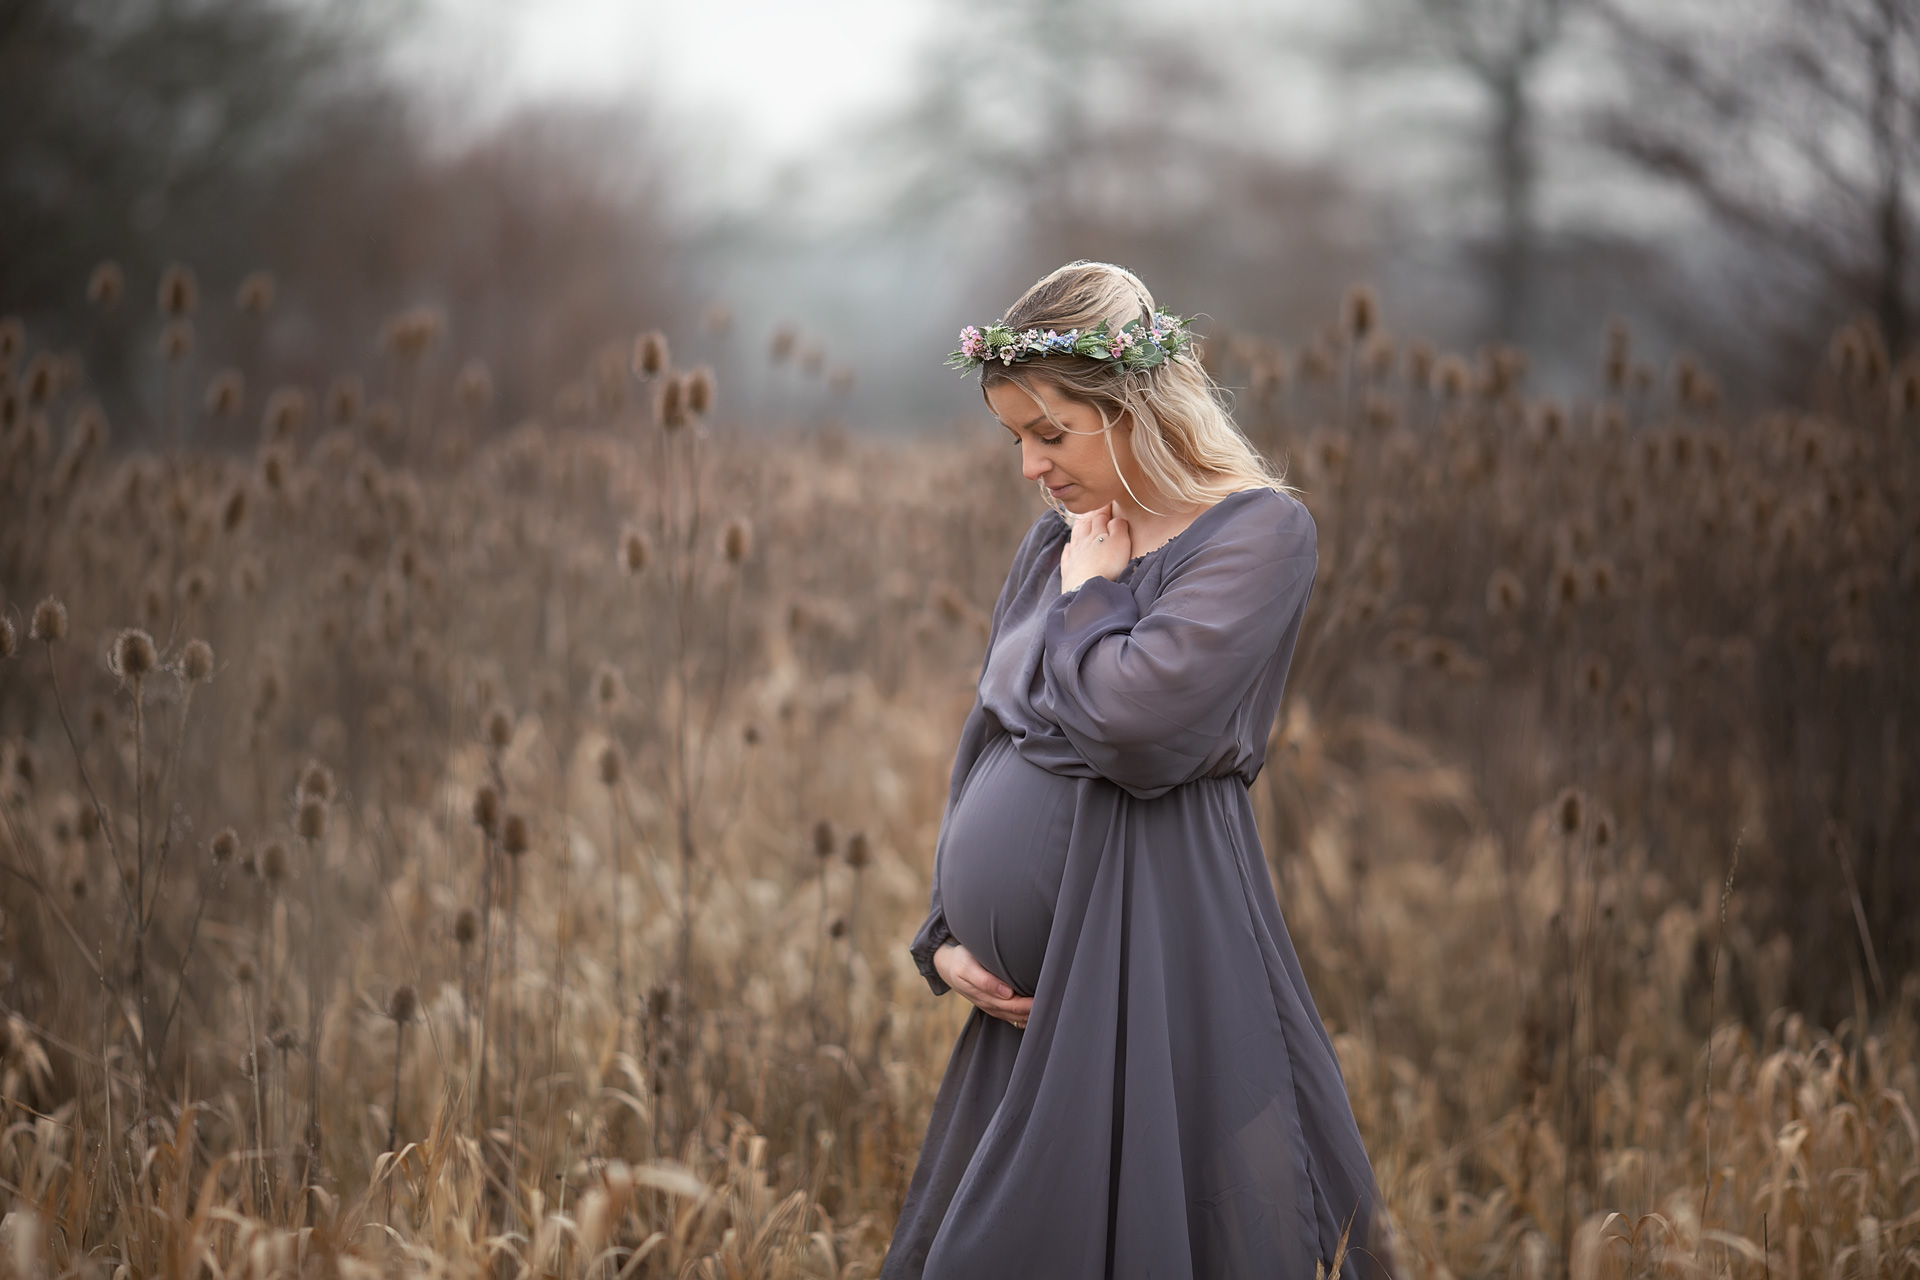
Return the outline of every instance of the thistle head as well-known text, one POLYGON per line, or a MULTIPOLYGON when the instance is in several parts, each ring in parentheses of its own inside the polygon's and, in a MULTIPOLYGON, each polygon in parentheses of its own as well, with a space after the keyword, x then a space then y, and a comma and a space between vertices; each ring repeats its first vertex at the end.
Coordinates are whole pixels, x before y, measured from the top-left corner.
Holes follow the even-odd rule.
POLYGON ((625 702, 626 692, 623 678, 618 668, 604 661, 597 670, 594 679, 594 700, 603 713, 609 713, 619 708, 625 702))
POLYGON ((835 851, 837 845, 836 834, 832 824, 827 818, 820 818, 814 825, 812 835, 813 850, 816 856, 822 859, 830 857, 835 851))
POLYGON ((359 376, 352 374, 341 374, 331 380, 323 402, 325 420, 335 426, 347 426, 359 419, 365 402, 365 385, 359 376))
POLYGON ((404 1025, 413 1019, 418 1007, 418 994, 413 984, 404 983, 395 987, 390 993, 387 1004, 387 1016, 398 1025, 404 1025))
POLYGON ((152 637, 144 630, 130 628, 122 631, 114 642, 110 656, 110 668, 118 677, 138 684, 158 665, 158 656, 152 637))
POLYGON ((223 866, 230 862, 238 852, 239 840, 237 833, 231 826, 218 831, 209 844, 209 850, 215 866, 223 866))
POLYGON ((857 871, 869 865, 871 852, 868 838, 864 831, 857 831, 848 836, 844 854, 845 860, 849 866, 857 871))
POLYGON ((477 939, 479 932, 479 919, 477 910, 470 906, 464 906, 456 916, 453 929, 453 935, 457 945, 464 949, 470 946, 477 939))
POLYGON ((624 769, 624 755, 617 744, 609 744, 601 749, 598 760, 599 775, 603 784, 609 787, 617 786, 621 781, 624 769))

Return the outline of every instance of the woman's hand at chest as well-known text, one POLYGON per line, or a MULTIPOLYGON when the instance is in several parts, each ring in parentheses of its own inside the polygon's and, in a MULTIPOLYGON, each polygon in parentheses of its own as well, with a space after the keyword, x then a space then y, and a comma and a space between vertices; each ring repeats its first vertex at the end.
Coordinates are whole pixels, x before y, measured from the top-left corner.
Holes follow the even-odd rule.
POLYGON ((1067 544, 1063 547, 1060 564, 1062 593, 1072 591, 1092 577, 1116 579, 1131 559, 1131 530, 1127 520, 1117 512, 1117 504, 1110 505, 1076 517, 1067 544))
POLYGON ((950 987, 988 1015, 1006 1021, 1019 1028, 1025 1028, 1033 1003, 1033 998, 1016 996, 1012 989, 989 971, 961 944, 952 942, 938 948, 934 954, 934 965, 941 977, 950 987))

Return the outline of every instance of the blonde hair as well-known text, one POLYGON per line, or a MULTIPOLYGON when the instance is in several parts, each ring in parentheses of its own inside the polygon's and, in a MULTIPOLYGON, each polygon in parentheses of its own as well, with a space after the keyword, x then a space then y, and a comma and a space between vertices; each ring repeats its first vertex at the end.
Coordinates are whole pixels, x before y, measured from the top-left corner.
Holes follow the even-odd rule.
MULTIPOLYGON (((1184 506, 1210 506, 1230 494, 1257 487, 1293 491, 1233 422, 1219 387, 1192 354, 1181 354, 1154 368, 1130 372, 1119 365, 1081 356, 1048 356, 1011 366, 989 360, 981 369, 982 396, 998 384, 1011 382, 1034 396, 1031 379, 1044 378, 1067 397, 1088 404, 1100 415, 1111 455, 1114 419, 1131 419, 1133 457, 1156 491, 1184 506)), ((1157 308, 1144 283, 1130 271, 1117 265, 1081 260, 1060 267, 1033 285, 1008 309, 1001 323, 1015 330, 1085 329, 1106 321, 1115 329, 1136 319, 1150 324, 1157 308)), ((1062 509, 1048 494, 1049 505, 1062 509)))

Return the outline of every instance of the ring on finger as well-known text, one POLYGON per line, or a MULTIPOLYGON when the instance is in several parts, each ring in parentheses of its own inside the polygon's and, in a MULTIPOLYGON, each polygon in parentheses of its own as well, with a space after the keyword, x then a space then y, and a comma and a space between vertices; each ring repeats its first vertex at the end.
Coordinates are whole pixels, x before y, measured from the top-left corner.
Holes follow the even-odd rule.
POLYGON ((1098 542, 1103 542, 1107 539, 1105 533, 1100 535, 1096 536, 1095 541, 1098 542))

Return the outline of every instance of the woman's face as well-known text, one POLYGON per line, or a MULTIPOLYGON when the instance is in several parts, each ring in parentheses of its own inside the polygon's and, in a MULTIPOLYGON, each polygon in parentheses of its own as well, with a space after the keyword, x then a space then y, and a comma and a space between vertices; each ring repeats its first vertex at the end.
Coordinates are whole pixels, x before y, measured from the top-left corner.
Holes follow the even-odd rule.
MULTIPOLYGON (((1129 495, 1114 464, 1116 456, 1123 467, 1133 470, 1130 437, 1121 420, 1113 422, 1111 451, 1103 434, 1100 413, 1090 404, 1066 396, 1046 377, 1033 377, 1023 384, 1004 380, 989 388, 985 397, 999 421, 1020 444, 1023 477, 1044 483, 1053 497, 1075 515, 1096 510, 1117 499, 1126 501, 1129 495)), ((1140 476, 1128 477, 1140 489, 1140 476)))

